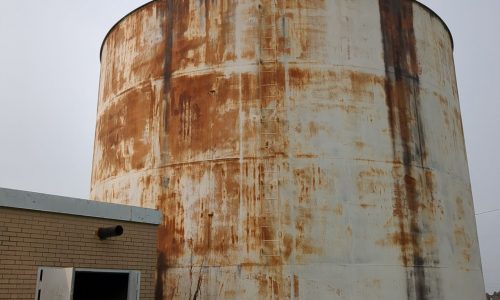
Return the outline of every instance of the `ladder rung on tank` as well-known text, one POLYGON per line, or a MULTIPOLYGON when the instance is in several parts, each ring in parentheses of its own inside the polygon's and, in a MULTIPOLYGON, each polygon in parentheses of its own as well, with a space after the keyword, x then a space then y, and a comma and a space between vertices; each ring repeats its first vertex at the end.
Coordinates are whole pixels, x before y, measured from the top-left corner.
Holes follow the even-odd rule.
POLYGON ((260 44, 259 74, 260 104, 261 112, 260 125, 260 133, 262 162, 262 169, 259 183, 260 187, 261 211, 260 229, 261 243, 261 256, 266 257, 280 256, 280 220, 279 213, 280 207, 279 182, 280 174, 276 155, 280 150, 280 122, 278 104, 279 100, 278 65, 276 14, 277 10, 275 0, 268 0, 268 6, 262 5, 259 40, 260 44))

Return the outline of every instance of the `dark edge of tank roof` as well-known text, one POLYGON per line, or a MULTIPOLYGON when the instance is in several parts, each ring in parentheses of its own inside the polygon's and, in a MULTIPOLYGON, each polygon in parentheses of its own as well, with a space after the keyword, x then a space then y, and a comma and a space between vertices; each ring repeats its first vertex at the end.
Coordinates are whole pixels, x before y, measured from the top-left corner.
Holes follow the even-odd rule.
MULTIPOLYGON (((124 16, 113 25, 107 33, 104 38, 101 44, 100 51, 100 60, 102 60, 102 53, 104 45, 108 37, 120 23, 126 19, 126 18, 139 11, 143 8, 159 0, 153 0, 144 4, 133 10, 124 16)), ((426 5, 416 0, 410 0, 421 7, 430 13, 430 15, 435 17, 441 22, 445 29, 448 33, 450 38, 452 49, 454 49, 454 43, 453 36, 448 26, 440 16, 434 11, 426 5)))
POLYGON ((440 21, 447 32, 448 32, 451 43, 452 50, 454 50, 454 40, 451 31, 445 21, 433 10, 426 5, 416 0, 412 0, 413 2, 421 7, 425 10, 429 12, 431 16, 435 17, 440 21))
POLYGON ((153 3, 159 1, 157 0, 153 0, 148 2, 138 7, 127 14, 117 21, 109 30, 106 34, 101 44, 99 57, 101 61, 102 59, 102 53, 104 45, 106 41, 109 36, 120 23, 130 16, 139 11, 143 8, 153 3))

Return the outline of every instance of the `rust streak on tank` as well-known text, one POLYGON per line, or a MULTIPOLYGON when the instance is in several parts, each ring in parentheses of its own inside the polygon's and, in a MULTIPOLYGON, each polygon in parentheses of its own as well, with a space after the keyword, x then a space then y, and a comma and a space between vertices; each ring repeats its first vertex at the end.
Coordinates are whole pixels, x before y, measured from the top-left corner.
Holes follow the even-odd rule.
POLYGON ((293 276, 293 285, 294 295, 295 299, 299 299, 300 298, 299 289, 299 279, 297 275, 295 273, 293 276))
POLYGON ((394 173, 394 214, 399 220, 399 235, 395 236, 401 249, 403 264, 413 270, 407 273, 407 290, 408 296, 420 300, 428 299, 433 293, 428 285, 424 266, 426 262, 425 252, 422 243, 423 234, 420 225, 420 220, 423 216, 422 205, 425 195, 422 187, 419 182, 418 171, 413 165, 422 163, 425 159, 425 147, 419 114, 419 100, 420 87, 415 34, 413 26, 413 2, 408 0, 379 0, 381 23, 383 40, 386 75, 385 89, 395 162, 399 160, 403 163, 402 175, 396 166, 394 173), (414 127, 418 128, 418 132, 412 131, 414 127))
POLYGON ((165 259, 163 252, 159 249, 157 259, 156 277, 155 288, 155 292, 154 299, 157 300, 163 300, 164 298, 164 275, 167 270, 167 267, 165 259))

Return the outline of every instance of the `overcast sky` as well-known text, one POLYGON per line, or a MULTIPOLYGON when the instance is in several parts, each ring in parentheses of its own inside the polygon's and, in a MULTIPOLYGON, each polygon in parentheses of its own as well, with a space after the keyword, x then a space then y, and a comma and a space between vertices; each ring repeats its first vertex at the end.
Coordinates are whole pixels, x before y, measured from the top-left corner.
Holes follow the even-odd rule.
MULTIPOLYGON (((0 187, 34 191, 83 198, 88 198, 89 192, 99 74, 99 49, 104 36, 114 23, 126 14, 147 1, 131 0, 87 0, 83 1, 51 0, 8 1, 0 0, 0 116, 0 187)), ((483 212, 500 208, 496 187, 500 185, 500 161, 495 158, 500 145, 499 133, 500 103, 500 82, 500 0, 422 0, 422 2, 437 12, 449 26, 455 40, 455 58, 464 127, 476 212, 483 212)), ((500 211, 477 215, 477 222, 487 291, 500 290, 500 211)))

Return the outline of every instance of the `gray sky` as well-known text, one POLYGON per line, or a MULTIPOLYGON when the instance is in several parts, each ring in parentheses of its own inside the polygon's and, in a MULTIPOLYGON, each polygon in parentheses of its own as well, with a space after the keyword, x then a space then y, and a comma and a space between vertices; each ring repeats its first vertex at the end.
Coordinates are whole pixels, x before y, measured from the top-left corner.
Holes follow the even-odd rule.
MULTIPOLYGON (((0 187, 10 188, 77 197, 88 198, 89 192, 99 74, 99 51, 102 40, 113 24, 127 13, 147 1, 131 0, 94 0, 78 1, 56 0, 0 1, 0 111, 0 187)), ((482 212, 500 208, 496 188, 500 183, 500 161, 495 159, 499 147, 500 93, 494 88, 500 88, 500 17, 500 0, 422 0, 422 2, 437 12, 449 26, 455 40, 455 58, 464 127, 476 212, 482 212)), ((487 291, 500 290, 500 238, 497 232, 500 228, 500 211, 477 216, 477 222, 487 291)))

